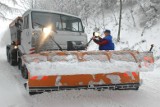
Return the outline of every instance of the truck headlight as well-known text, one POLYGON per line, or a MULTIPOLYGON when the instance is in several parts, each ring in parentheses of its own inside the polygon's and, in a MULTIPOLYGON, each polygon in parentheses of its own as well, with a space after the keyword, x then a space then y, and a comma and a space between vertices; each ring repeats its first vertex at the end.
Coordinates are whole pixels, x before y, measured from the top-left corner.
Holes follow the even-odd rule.
POLYGON ((17 49, 18 47, 19 46, 14 46, 14 49, 17 49))
POLYGON ((43 28, 43 33, 47 36, 51 33, 52 29, 52 27, 50 26, 48 27, 43 28))

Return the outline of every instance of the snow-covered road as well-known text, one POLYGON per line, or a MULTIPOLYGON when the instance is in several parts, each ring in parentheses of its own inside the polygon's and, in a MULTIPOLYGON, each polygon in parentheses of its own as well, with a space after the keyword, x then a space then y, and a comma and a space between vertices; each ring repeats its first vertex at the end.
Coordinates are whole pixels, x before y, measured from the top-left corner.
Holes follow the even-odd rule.
POLYGON ((146 73, 142 73, 141 76, 143 79, 143 84, 140 88, 139 91, 110 91, 108 90, 100 92, 100 91, 87 90, 75 91, 61 91, 57 92, 45 93, 39 95, 29 96, 25 90, 22 84, 26 81, 25 80, 21 78, 21 76, 20 71, 16 68, 18 67, 13 67, 8 64, 5 57, 5 53, 1 52, 5 52, 5 48, 0 48, 1 54, 0 52, 0 107, 65 107, 117 107, 156 107, 160 105, 160 100, 159 102, 160 96, 160 84, 159 86, 160 80, 160 72, 158 68, 156 68, 154 72, 146 73))

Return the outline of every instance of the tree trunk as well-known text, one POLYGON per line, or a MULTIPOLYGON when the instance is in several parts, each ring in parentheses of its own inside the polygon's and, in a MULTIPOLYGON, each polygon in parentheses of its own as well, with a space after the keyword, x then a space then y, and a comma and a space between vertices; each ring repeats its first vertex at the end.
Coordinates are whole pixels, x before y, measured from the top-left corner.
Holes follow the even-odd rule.
POLYGON ((119 26, 118 33, 117 42, 120 42, 120 37, 121 29, 121 25, 122 13, 122 0, 120 0, 120 11, 119 22, 119 26))
POLYGON ((136 27, 136 24, 135 19, 133 15, 133 10, 131 9, 129 9, 130 11, 133 22, 133 26, 136 27))
POLYGON ((110 8, 112 15, 113 13, 113 16, 115 21, 115 25, 118 25, 118 23, 115 13, 114 9, 111 7, 111 10, 110 8))
POLYGON ((103 26, 103 30, 105 30, 105 20, 104 17, 105 19, 104 13, 104 9, 103 0, 101 0, 101 6, 102 14, 103 26))

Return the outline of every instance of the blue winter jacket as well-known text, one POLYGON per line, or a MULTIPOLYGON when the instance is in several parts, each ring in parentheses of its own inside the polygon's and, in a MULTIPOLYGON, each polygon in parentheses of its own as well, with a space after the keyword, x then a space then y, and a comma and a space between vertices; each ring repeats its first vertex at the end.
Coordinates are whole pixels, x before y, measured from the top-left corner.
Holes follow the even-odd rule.
POLYGON ((100 45, 99 48, 99 50, 114 50, 115 48, 114 44, 112 40, 112 36, 110 34, 109 36, 105 36, 102 40, 103 42, 103 40, 107 40, 108 42, 108 43, 104 45, 100 45))

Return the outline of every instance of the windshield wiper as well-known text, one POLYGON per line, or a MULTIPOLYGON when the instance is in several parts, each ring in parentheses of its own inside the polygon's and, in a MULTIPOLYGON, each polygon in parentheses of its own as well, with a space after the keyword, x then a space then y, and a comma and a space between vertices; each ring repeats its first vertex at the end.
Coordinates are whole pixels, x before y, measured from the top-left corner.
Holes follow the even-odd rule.
POLYGON ((32 22, 42 27, 43 29, 45 26, 39 23, 35 22, 32 22))
MULTIPOLYGON (((55 41, 54 37, 51 37, 52 41, 58 46, 59 50, 63 51, 62 47, 55 41)), ((36 22, 32 22, 42 27, 43 30, 45 27, 45 26, 36 22)), ((55 31, 54 31, 54 32, 58 33, 55 31)))
POLYGON ((58 46, 59 50, 63 51, 62 47, 57 43, 53 37, 51 37, 52 41, 58 46))

